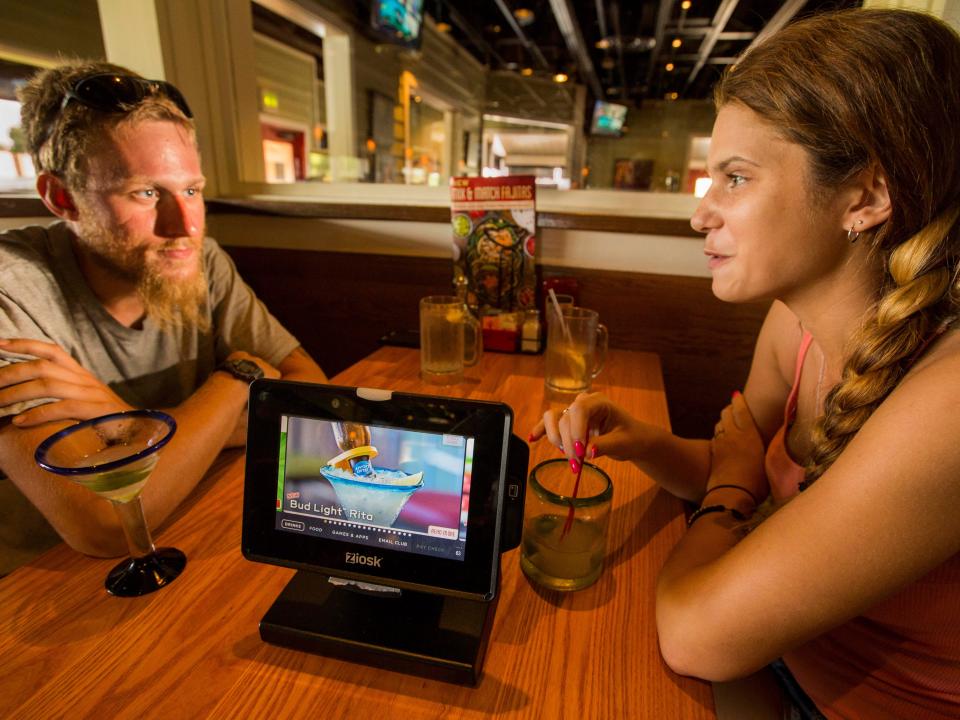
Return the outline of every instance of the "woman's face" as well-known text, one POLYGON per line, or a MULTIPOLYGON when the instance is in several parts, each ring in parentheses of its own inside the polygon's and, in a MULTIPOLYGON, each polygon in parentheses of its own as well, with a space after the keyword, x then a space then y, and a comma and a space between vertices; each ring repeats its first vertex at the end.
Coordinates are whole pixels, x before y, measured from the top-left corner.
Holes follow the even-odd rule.
POLYGON ((693 228, 706 234, 704 250, 713 279, 713 292, 721 300, 739 302, 777 298, 787 301, 795 293, 809 291, 841 269, 849 248, 843 227, 843 202, 839 193, 826 193, 826 199, 813 200, 808 155, 799 145, 784 140, 752 110, 735 102, 722 107, 715 122, 708 158, 708 170, 713 183, 691 219, 693 228))

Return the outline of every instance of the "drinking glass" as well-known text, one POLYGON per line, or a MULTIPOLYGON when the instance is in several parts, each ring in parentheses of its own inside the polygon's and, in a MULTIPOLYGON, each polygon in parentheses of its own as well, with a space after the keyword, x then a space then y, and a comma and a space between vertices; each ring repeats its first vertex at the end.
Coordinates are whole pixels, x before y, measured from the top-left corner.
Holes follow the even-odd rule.
POLYGON ((475 365, 480 359, 482 352, 482 334, 479 322, 461 300, 453 296, 429 296, 420 300, 421 375, 424 381, 444 385, 455 384, 462 380, 464 367, 475 365))
POLYGON ((607 328, 599 322, 599 316, 596 311, 578 307, 561 307, 562 323, 554 308, 548 308, 548 316, 553 315, 547 325, 547 338, 545 382, 548 389, 561 394, 575 394, 589 391, 592 381, 602 370, 607 355, 608 337, 607 328))
POLYGON ((186 566, 186 555, 175 548, 155 548, 143 514, 140 494, 159 457, 159 450, 170 441, 176 429, 176 421, 165 413, 149 410, 133 410, 90 419, 59 431, 44 440, 36 450, 35 459, 39 466, 48 471, 68 478, 111 502, 121 522, 131 555, 111 570, 105 582, 106 590, 115 596, 132 597, 150 593, 172 582, 186 566))
POLYGON ((564 591, 578 590, 593 584, 602 572, 613 490, 609 476, 601 469, 584 461, 577 497, 572 497, 575 477, 566 458, 556 458, 539 463, 531 472, 528 478, 520 562, 524 574, 533 581, 549 589, 564 591), (572 509, 572 523, 568 520, 572 509))

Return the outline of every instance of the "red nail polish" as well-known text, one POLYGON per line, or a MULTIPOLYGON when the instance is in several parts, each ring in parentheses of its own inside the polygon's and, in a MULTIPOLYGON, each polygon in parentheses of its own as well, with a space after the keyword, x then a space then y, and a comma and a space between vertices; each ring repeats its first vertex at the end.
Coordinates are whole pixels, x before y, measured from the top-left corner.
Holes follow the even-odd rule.
POLYGON ((590 448, 590 458, 591 460, 596 458, 597 456, 597 448, 595 445, 590 448))
POLYGON ((741 395, 741 392, 738 390, 734 390, 731 396, 731 401, 741 395))
POLYGON ((531 432, 528 436, 527 441, 530 442, 534 442, 536 438, 535 437, 533 433, 531 432))
POLYGON ((573 474, 578 474, 580 466, 578 461, 575 459, 571 459, 569 465, 570 463, 571 470, 573 474))
POLYGON ((575 453, 579 459, 585 457, 585 447, 581 441, 577 440, 574 445, 575 453))

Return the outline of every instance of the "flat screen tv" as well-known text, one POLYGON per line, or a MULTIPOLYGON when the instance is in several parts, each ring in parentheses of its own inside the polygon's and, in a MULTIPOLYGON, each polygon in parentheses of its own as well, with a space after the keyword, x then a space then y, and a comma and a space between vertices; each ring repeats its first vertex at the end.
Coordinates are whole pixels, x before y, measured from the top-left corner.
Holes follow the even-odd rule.
POLYGON ((423 11, 423 0, 373 0, 372 6, 371 25, 376 35, 384 41, 415 49, 420 46, 423 11))
POLYGON ((598 100, 595 104, 590 131, 591 135, 600 135, 617 137, 621 136, 623 126, 626 120, 628 108, 623 105, 598 100))

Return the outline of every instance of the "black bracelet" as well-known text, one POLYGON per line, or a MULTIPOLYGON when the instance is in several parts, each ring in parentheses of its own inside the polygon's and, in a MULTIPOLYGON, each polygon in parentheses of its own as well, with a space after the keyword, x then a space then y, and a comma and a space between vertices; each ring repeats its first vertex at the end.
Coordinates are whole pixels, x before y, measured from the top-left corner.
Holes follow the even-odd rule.
POLYGON ((736 509, 727 507, 723 505, 710 505, 700 507, 691 514, 687 521, 687 528, 691 527, 698 519, 704 515, 717 512, 728 512, 733 516, 735 520, 742 522, 747 519, 745 515, 736 509))
POLYGON ((712 491, 723 488, 736 489, 748 494, 754 502, 755 505, 759 505, 759 501, 755 494, 746 488, 735 484, 717 484, 705 492, 704 498, 712 491))

